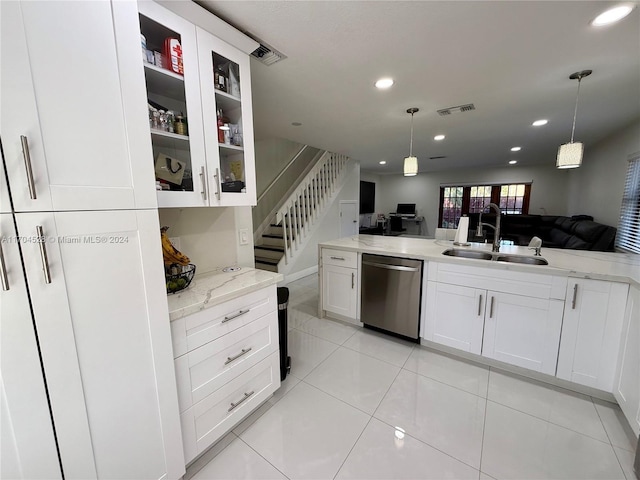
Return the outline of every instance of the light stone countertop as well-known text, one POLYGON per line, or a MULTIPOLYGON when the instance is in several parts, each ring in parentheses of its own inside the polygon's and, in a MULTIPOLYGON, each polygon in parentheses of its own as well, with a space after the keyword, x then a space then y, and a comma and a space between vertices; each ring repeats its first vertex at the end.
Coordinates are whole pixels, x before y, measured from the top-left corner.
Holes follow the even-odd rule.
MULTIPOLYGON (((548 274, 582 278, 589 278, 628 283, 640 288, 640 255, 619 253, 548 248, 542 247, 542 257, 548 261, 550 265, 529 265, 443 256, 442 252, 449 248, 481 250, 491 252, 491 244, 473 243, 468 247, 454 246, 452 241, 396 236, 358 235, 325 242, 318 246, 349 251, 414 258, 447 263, 465 264, 506 270, 548 274)), ((533 252, 525 247, 500 245, 500 253, 532 256, 533 252)))
POLYGON ((246 294, 277 283, 283 280, 282 274, 246 267, 241 267, 240 271, 226 272, 218 271, 195 276, 188 288, 177 293, 168 295, 169 316, 172 321, 211 307, 246 294))

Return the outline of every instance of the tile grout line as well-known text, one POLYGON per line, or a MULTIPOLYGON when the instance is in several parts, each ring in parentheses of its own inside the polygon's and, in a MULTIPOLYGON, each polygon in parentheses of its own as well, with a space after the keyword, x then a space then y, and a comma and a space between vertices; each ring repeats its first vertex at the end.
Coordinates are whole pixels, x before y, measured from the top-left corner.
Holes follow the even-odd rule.
POLYGON ((480 462, 478 470, 479 470, 479 479, 482 472, 483 464, 484 444, 486 432, 486 425, 488 406, 489 402, 488 395, 490 379, 492 369, 493 368, 489 367, 489 374, 487 380, 487 390, 485 400, 485 408, 483 422, 483 430, 481 443, 480 456, 480 462))
POLYGON ((619 456, 612 442, 606 427, 599 412, 593 399, 593 397, 590 397, 592 405, 593 405, 595 410, 602 425, 609 442, 619 466, 622 471, 624 477, 627 478, 625 471, 619 456))
POLYGON ((270 465, 277 471, 281 473, 287 480, 290 480, 290 477, 289 477, 282 472, 279 468, 274 465, 261 454, 257 451, 250 445, 241 438, 238 436, 237 438, 245 444, 249 448, 264 460, 270 465))

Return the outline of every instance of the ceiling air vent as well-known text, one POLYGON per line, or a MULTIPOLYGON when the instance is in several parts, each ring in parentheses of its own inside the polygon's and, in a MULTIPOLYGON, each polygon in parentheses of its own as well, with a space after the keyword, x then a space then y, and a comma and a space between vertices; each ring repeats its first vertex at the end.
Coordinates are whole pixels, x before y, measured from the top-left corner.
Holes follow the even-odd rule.
POLYGON ((263 63, 268 66, 272 65, 288 57, 285 56, 285 55, 260 41, 259 40, 260 46, 250 54, 263 63))
POLYGON ((465 112, 475 110, 475 108, 474 104, 464 104, 466 105, 462 105, 453 107, 444 108, 444 109, 437 110, 437 113, 441 116, 445 116, 458 112, 465 112))

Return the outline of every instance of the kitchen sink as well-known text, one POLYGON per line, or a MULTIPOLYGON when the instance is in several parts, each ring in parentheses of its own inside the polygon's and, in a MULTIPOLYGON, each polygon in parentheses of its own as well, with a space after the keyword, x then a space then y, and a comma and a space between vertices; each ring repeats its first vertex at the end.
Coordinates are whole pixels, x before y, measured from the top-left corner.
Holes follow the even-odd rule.
POLYGON ((501 255, 496 257, 496 261, 534 265, 548 265, 548 261, 546 259, 539 257, 535 257, 512 255, 501 255))
POLYGON ((468 258, 475 259, 492 260, 493 256, 491 253, 487 252, 470 250, 452 249, 448 249, 443 252, 443 255, 458 257, 468 258))
POLYGON ((517 255, 502 255, 483 251, 473 250, 452 249, 448 249, 441 253, 447 256, 465 258, 487 260, 533 265, 548 265, 548 261, 545 259, 540 257, 517 255))

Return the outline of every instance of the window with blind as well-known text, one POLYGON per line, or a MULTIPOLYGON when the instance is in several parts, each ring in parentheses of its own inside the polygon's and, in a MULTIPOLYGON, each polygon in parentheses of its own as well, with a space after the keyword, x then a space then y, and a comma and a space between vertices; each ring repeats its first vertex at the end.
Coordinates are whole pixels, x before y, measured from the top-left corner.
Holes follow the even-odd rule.
POLYGON ((640 153, 630 160, 624 188, 619 225, 616 240, 616 249, 634 253, 640 253, 640 153))

